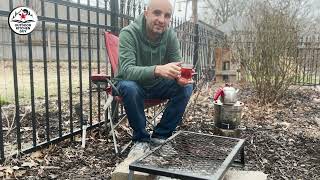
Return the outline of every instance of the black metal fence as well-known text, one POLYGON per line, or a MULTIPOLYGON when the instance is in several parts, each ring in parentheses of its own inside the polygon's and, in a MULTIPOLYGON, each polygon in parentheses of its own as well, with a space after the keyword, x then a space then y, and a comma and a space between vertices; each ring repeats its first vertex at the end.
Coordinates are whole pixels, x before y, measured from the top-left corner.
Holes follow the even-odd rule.
POLYGON ((300 42, 299 40, 298 52, 297 56, 301 64, 296 68, 296 72, 299 76, 295 79, 295 83, 301 85, 320 85, 320 33, 316 36, 312 35, 312 36, 301 37, 300 42))
MULTIPOLYGON (((313 86, 320 85, 320 32, 310 32, 310 35, 306 35, 302 36, 297 40, 296 45, 297 43, 296 50, 296 55, 292 59, 296 62, 290 63, 294 65, 290 68, 293 69, 291 73, 295 74, 294 84, 296 85, 309 86, 313 86)), ((235 55, 235 60, 239 61, 237 54, 237 51, 240 49, 245 51, 248 56, 253 56, 256 50, 256 43, 254 42, 254 38, 253 34, 248 31, 240 32, 235 31, 230 37, 228 44, 232 47, 232 51, 235 55)), ((253 78, 248 75, 247 80, 249 81, 253 78)), ((242 74, 245 76, 247 75, 244 73, 242 74)))
MULTIPOLYGON (((57 142, 73 137, 81 132, 83 124, 88 121, 89 129, 99 126, 103 123, 101 95, 99 92, 93 92, 89 78, 92 73, 111 73, 110 66, 107 62, 103 37, 104 31, 111 31, 117 34, 121 28, 127 25, 139 14, 143 12, 143 4, 136 0, 98 0, 94 2, 90 0, 85 2, 78 0, 44 0, 38 1, 26 0, 24 4, 16 4, 21 1, 8 0, 0 6, 0 22, 7 22, 7 17, 12 9, 22 5, 32 7, 38 15, 39 22, 33 33, 26 36, 20 36, 11 31, 8 26, 2 25, 1 29, 0 49, 3 53, 0 57, 0 108, 0 158, 2 162, 7 156, 30 152, 57 142)), ((173 18, 171 25, 176 28, 181 44, 181 49, 184 60, 196 64, 199 72, 208 64, 214 64, 214 59, 212 53, 213 49, 222 33, 205 24, 195 24, 183 22, 179 19, 173 18)))
POLYGON ((198 73, 201 75, 196 78, 199 80, 202 75, 206 75, 208 68, 215 68, 215 63, 214 48, 221 47, 225 40, 224 33, 217 29, 208 25, 201 21, 196 24, 189 22, 178 22, 176 29, 180 43, 181 51, 183 55, 183 60, 189 63, 193 63, 197 68, 198 73))

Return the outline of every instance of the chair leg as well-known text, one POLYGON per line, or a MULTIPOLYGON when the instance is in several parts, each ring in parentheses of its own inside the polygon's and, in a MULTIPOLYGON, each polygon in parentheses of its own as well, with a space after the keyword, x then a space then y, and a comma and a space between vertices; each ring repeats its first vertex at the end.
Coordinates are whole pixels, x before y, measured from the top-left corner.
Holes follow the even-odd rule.
POLYGON ((115 153, 118 154, 117 142, 115 133, 115 129, 113 123, 113 121, 111 115, 111 109, 108 114, 108 118, 110 123, 112 136, 113 137, 113 141, 115 150, 115 153))
MULTIPOLYGON (((124 117, 122 117, 115 125, 113 121, 110 121, 110 124, 112 128, 111 127, 111 131, 113 138, 113 140, 115 148, 116 154, 121 154, 129 147, 132 142, 133 141, 131 141, 122 147, 121 146, 121 150, 120 151, 117 147, 117 141, 115 131, 116 128, 118 127, 122 128, 120 124, 127 118, 126 114, 124 117)), ((123 131, 125 132, 130 136, 132 137, 133 136, 132 133, 128 133, 127 131, 123 131)))
MULTIPOLYGON (((121 127, 122 129, 121 124, 127 117, 127 115, 124 116, 119 120, 118 121, 114 126, 114 128, 117 128, 119 125, 120 129, 121 127)), ((133 134, 129 132, 129 133, 126 131, 125 130, 126 134, 127 134, 132 137, 133 135, 133 134)))
POLYGON ((155 112, 155 108, 156 109, 154 106, 154 115, 152 119, 150 120, 152 121, 147 120, 147 122, 153 127, 151 128, 155 128, 157 123, 156 120, 157 117, 166 109, 167 105, 168 104, 164 105, 164 107, 161 106, 163 105, 159 105, 159 109, 161 109, 157 112, 155 112))
POLYGON ((110 117, 109 116, 111 112, 112 111, 109 111, 111 104, 113 100, 113 97, 109 95, 106 92, 105 97, 106 95, 105 103, 103 108, 104 112, 104 113, 105 129, 106 130, 104 131, 109 133, 109 131, 108 126, 110 117))
POLYGON ((113 139, 113 141, 115 149, 115 153, 118 154, 117 140, 116 139, 115 128, 113 124, 112 109, 111 105, 113 101, 113 97, 111 96, 107 96, 108 98, 106 100, 104 107, 105 114, 108 114, 106 115, 105 116, 106 129, 108 127, 107 122, 109 120, 111 132, 113 139))
POLYGON ((134 173, 135 172, 131 170, 129 171, 128 180, 133 180, 134 173))
MULTIPOLYGON (((156 117, 159 115, 156 115, 156 110, 157 110, 156 106, 153 107, 154 115, 153 113, 154 117, 153 120, 152 124, 153 122, 153 127, 157 126, 156 125, 156 117)), ((159 106, 158 105, 158 107, 159 107, 159 106)))
POLYGON ((132 142, 131 140, 130 142, 123 146, 120 153, 121 154, 129 147, 132 142))
POLYGON ((104 120, 104 127, 103 132, 105 132, 108 136, 110 131, 111 130, 109 120, 109 112, 107 108, 105 111, 104 109, 104 118, 103 116, 104 120))

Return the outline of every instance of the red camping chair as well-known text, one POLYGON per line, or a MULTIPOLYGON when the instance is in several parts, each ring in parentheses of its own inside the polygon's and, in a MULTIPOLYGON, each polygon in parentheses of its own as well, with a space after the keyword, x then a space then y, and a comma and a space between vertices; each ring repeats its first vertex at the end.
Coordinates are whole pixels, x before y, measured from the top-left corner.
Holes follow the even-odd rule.
MULTIPOLYGON (((103 110, 104 108, 104 117, 106 125, 109 123, 111 129, 110 131, 112 135, 116 154, 118 154, 118 147, 116 135, 115 130, 123 121, 126 117, 126 115, 120 118, 114 126, 113 120, 116 115, 115 111, 118 109, 118 105, 122 103, 122 99, 117 89, 111 81, 111 76, 104 74, 93 74, 91 77, 91 81, 95 84, 101 86, 105 94, 105 100, 103 110), (115 109, 112 109, 111 105, 114 100, 116 103, 115 109)), ((118 56, 119 38, 109 32, 105 32, 105 44, 107 52, 107 57, 111 65, 112 71, 115 75, 118 71, 118 56)), ((144 103, 146 108, 150 107, 154 107, 158 105, 164 104, 167 100, 157 99, 145 99, 144 103)), ((156 117, 166 108, 162 108, 161 110, 154 114, 151 120, 147 120, 149 124, 150 124, 154 127, 156 123, 155 121, 156 117)), ((121 153, 130 145, 131 141, 124 146, 120 152, 121 153)))

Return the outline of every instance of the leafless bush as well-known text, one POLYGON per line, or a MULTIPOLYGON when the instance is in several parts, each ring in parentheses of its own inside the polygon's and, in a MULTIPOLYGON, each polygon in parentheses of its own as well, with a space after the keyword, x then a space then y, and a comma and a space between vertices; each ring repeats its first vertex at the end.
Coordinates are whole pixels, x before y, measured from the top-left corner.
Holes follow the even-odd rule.
MULTIPOLYGON (((255 4, 254 8, 251 9, 247 27, 245 41, 242 40, 243 44, 236 44, 237 50, 235 54, 240 61, 241 65, 245 71, 250 77, 257 92, 258 97, 261 101, 262 104, 270 103, 279 100, 286 92, 286 91, 296 78, 300 62, 297 55, 298 49, 299 20, 295 9, 289 4, 273 3, 261 3, 255 4)), ((297 5, 296 8, 300 8, 297 5)))

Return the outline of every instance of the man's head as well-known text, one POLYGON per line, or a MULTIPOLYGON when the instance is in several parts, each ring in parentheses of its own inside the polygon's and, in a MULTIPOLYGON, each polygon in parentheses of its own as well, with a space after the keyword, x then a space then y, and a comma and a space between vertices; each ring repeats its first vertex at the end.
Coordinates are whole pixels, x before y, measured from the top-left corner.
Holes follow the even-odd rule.
POLYGON ((172 6, 169 0, 150 0, 146 9, 144 13, 144 15, 146 19, 146 23, 148 36, 152 36, 149 38, 155 39, 157 38, 167 29, 171 19, 172 11, 172 6))

